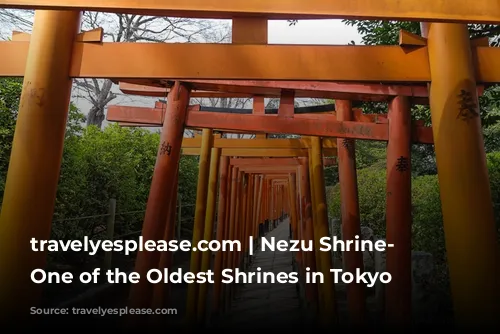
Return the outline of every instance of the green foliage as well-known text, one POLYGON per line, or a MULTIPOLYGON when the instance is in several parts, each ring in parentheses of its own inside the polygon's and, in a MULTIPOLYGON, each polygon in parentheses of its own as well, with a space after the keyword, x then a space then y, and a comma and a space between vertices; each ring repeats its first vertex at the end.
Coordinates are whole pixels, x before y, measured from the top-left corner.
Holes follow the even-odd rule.
MULTIPOLYGON (((149 133, 145 130, 130 128, 122 128, 117 125, 110 125, 102 131, 93 125, 84 129, 82 135, 66 142, 60 179, 56 208, 55 219, 84 216, 100 213, 107 213, 108 199, 117 198, 117 212, 143 210, 148 194, 149 186, 159 141, 158 135, 149 133)), ((140 226, 124 226, 120 225, 116 228, 118 233, 131 229, 136 229, 140 226)), ((63 233, 55 236, 60 239, 67 237, 66 229, 62 229, 63 233)))
POLYGON ((376 163, 381 164, 379 163, 385 164, 386 150, 386 143, 382 142, 371 141, 367 141, 357 140, 355 146, 356 144, 356 166, 359 170, 373 165, 376 163))
POLYGON ((15 123, 16 123, 19 101, 22 89, 22 81, 15 79, 0 79, 0 196, 3 196, 5 182, 6 172, 8 168, 10 155, 14 133, 15 123))
MULTIPOLYGON (((385 236, 385 170, 378 167, 370 167, 358 171, 359 199, 361 225, 371 227, 377 235, 385 236)), ((334 217, 341 217, 340 208, 340 183, 329 189, 327 196, 328 198, 328 204, 329 216, 334 217)))
POLYGON ((420 34, 420 26, 419 22, 409 22, 387 21, 374 21, 352 20, 342 20, 345 24, 356 27, 358 31, 362 36, 363 43, 367 45, 394 45, 398 43, 399 31, 402 29, 413 33, 420 34))
POLYGON ((500 151, 500 123, 496 123, 496 124, 490 126, 484 129, 483 128, 485 147, 486 152, 491 152, 500 151))
MULTIPOLYGON (((445 299, 449 299, 448 283, 449 284, 439 186, 436 163, 433 145, 412 145, 412 249, 433 253, 436 265, 435 285, 445 299)), ((358 172, 358 184, 360 212, 362 225, 371 227, 377 235, 385 236, 386 168, 385 146, 374 143, 357 141, 356 157, 358 172)), ((479 98, 480 116, 483 130, 486 152, 492 152, 487 155, 488 168, 497 228, 500 226, 500 86, 489 86, 479 98)), ((420 35, 420 23, 410 22, 343 20, 348 25, 354 26, 362 36, 362 43, 366 45, 397 45, 401 29, 420 35)), ((481 37, 489 37, 491 46, 496 47, 500 46, 500 25, 469 25, 470 38, 481 37)), ((330 216, 340 218, 340 190, 338 184, 328 188, 328 207, 330 216)), ((388 107, 387 103, 354 102, 353 107, 362 108, 365 113, 387 113, 388 107)), ((429 106, 412 106, 412 120, 422 120, 427 127, 432 125, 429 106)))
MULTIPOLYGON (((420 22, 373 21, 355 20, 343 20, 345 24, 356 27, 358 31, 362 36, 362 42, 366 45, 397 45, 399 40, 399 34, 400 30, 405 30, 412 33, 421 35, 420 22)), ((479 99, 480 105, 480 113, 483 126, 488 126, 494 124, 500 120, 500 87, 496 85, 487 88, 484 93, 479 99)), ((500 26, 496 25, 492 25, 470 24, 469 29, 471 38, 484 37, 490 37, 490 46, 499 46, 500 36, 500 26)), ((412 111, 414 119, 422 119, 426 121, 427 125, 430 125, 430 112, 427 106, 415 106, 412 111)), ((387 110, 386 104, 380 103, 361 103, 360 105, 368 113, 385 113, 387 110)))
MULTIPOLYGON (((66 218, 87 216, 106 213, 110 197, 117 199, 117 213, 133 213, 117 215, 115 223, 115 235, 122 235, 141 230, 159 143, 159 134, 138 128, 123 128, 114 123, 102 130, 92 125, 83 129, 81 135, 67 139, 64 154, 54 218, 63 222, 54 224, 53 237, 61 240, 78 239, 87 234, 95 238, 102 238, 106 221, 104 217, 74 221, 65 221, 66 218)), ((198 164, 196 157, 182 157, 180 163, 179 192, 182 204, 186 206, 182 211, 183 219, 194 216, 194 207, 186 207, 194 202, 196 195, 198 164)), ((187 221, 183 224, 188 226, 192 223, 187 221)))
MULTIPOLYGON (((2 78, 0 81, 0 195, 3 199, 6 175, 8 168, 14 135, 18 112, 18 108, 22 90, 22 80, 18 78, 2 78)), ((67 126, 66 139, 81 133, 81 125, 86 119, 73 104, 70 104, 67 126)))
POLYGON ((338 175, 338 166, 336 163, 335 165, 329 166, 324 167, 324 174, 325 186, 328 187, 333 186, 339 182, 338 175))
POLYGON ((437 175, 427 175, 417 177, 412 180, 412 214, 413 218, 412 231, 412 243, 414 249, 429 252, 433 254, 437 263, 442 264, 445 260, 445 253, 444 234, 442 222, 442 217, 439 184, 437 175))
MULTIPOLYGON (((356 27, 358 31, 362 36, 363 43, 367 45, 394 45, 398 43, 399 33, 400 30, 404 30, 419 35, 421 34, 420 23, 418 22, 382 21, 352 20, 342 20, 347 25, 356 27)), ((486 37, 490 37, 490 46, 498 46, 500 33, 500 25, 484 24, 471 24, 468 26, 471 38, 486 37)))
MULTIPOLYGON (((434 175, 414 176, 412 182, 412 243, 413 249, 432 253, 438 265, 443 265, 446 260, 444 237, 438 176, 434 175)), ((361 225, 371 227, 377 235, 385 237, 386 169, 380 166, 375 165, 358 171, 358 187, 361 225)), ((500 152, 487 154, 487 159, 492 197, 497 225, 500 229, 500 152)), ((330 217, 341 217, 340 208, 340 188, 338 184, 328 190, 328 208, 330 217)))
MULTIPOLYGON (((343 20, 347 25, 354 26, 362 36, 362 42, 367 45, 394 45, 398 44, 400 30, 402 29, 415 34, 420 34, 420 24, 415 22, 375 21, 353 20, 343 20)), ((498 123, 500 120, 500 86, 489 86, 479 100, 481 120, 484 130, 486 149, 489 152, 496 150, 500 150, 500 143, 498 134, 499 128, 498 123)), ((412 150, 412 168, 414 176, 427 175, 431 175, 437 173, 436 161, 433 146, 429 145, 413 145, 412 150)), ((469 29, 471 38, 482 37, 490 37, 490 46, 499 46, 500 30, 500 26, 494 25, 484 25, 474 24, 469 26, 469 29)), ((422 120, 426 126, 431 126, 431 114, 428 106, 417 105, 412 107, 412 116, 413 120, 422 120)), ((363 109, 365 113, 387 113, 387 103, 358 102, 354 105, 363 109)), ((369 152, 364 154, 369 156, 369 152)))
POLYGON ((500 152, 495 152, 487 154, 487 160, 489 175, 492 198, 495 214, 497 229, 500 238, 500 152))
MULTIPOLYGON (((199 161, 199 157, 195 156, 182 156, 180 161, 180 165, 179 169, 180 171, 179 184, 179 196, 185 208, 182 209, 182 213, 184 217, 194 217, 194 207, 186 207, 189 205, 194 205, 196 201, 197 185, 198 179, 199 161)), ((191 226, 193 222, 188 222, 187 226, 191 226)))

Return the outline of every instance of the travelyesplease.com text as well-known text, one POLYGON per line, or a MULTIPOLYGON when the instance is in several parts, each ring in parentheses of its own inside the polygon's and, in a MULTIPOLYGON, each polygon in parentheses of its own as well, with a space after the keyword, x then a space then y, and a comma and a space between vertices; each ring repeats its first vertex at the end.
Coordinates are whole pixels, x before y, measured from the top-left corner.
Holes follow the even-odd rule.
MULTIPOLYGON (((160 240, 156 241, 152 240, 145 240, 142 236, 135 240, 91 240, 86 236, 81 240, 71 240, 67 241, 59 240, 37 240, 33 238, 30 240, 32 251, 36 252, 43 251, 55 252, 62 251, 87 252, 91 255, 95 255, 100 250, 107 252, 122 252, 126 255, 136 251, 166 251, 174 252, 179 251, 188 252, 193 251, 230 252, 242 250, 242 242, 238 240, 213 240, 209 241, 205 240, 201 240, 193 247, 192 243, 188 240, 160 240)), ((354 240, 343 240, 336 237, 324 237, 320 239, 320 251, 384 251, 388 247, 395 247, 391 244, 387 244, 382 240, 378 240, 374 242, 370 240, 361 240, 357 235, 354 240)), ((260 251, 274 251, 309 252, 314 251, 313 240, 277 240, 273 237, 269 238, 262 237, 260 247, 260 251)), ((249 249, 250 255, 253 255, 253 238, 250 236, 249 249)))

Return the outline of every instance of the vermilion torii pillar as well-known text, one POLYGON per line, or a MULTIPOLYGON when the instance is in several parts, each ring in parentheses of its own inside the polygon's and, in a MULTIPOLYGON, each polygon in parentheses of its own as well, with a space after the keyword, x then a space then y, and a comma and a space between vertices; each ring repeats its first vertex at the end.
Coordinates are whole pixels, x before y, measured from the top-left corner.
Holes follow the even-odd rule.
POLYGON ((32 252, 30 245, 30 239, 43 240, 49 239, 59 177, 72 83, 69 73, 74 41, 80 27, 80 11, 36 11, 31 42, 30 42, 16 127, 12 148, 0 219, 0 319, 7 321, 13 320, 15 315, 24 317, 29 314, 29 308, 38 304, 42 286, 34 284, 30 279, 31 273, 36 268, 44 269, 46 262, 46 252, 32 252))
MULTIPOLYGON (((192 245, 197 245, 204 236, 209 180, 210 160, 211 151, 213 144, 213 131, 210 129, 202 129, 202 139, 200 155, 199 170, 197 189, 195 213, 192 241, 192 245)), ((198 309, 198 296, 199 298, 198 284, 189 284, 188 289, 187 313, 186 316, 187 324, 195 325, 197 318, 196 313, 198 309)), ((197 274, 201 268, 202 253, 198 250, 191 250, 190 269, 191 272, 197 274)))
MULTIPOLYGON (((301 205, 303 208, 302 215, 303 223, 303 240, 314 240, 314 238, 311 192, 310 180, 309 165, 308 159, 302 159, 300 166, 300 180, 301 188, 303 189, 301 201, 301 205)), ((306 284, 306 294, 308 305, 315 305, 318 300, 318 289, 314 286, 310 284, 306 284)), ((315 272, 317 259, 314 252, 304 252, 304 268, 309 268, 310 272, 315 272)))
POLYGON ((430 70, 432 79, 430 87, 430 104, 444 226, 451 287, 456 323, 468 326, 484 325, 482 326, 497 325, 500 306, 498 295, 499 269, 498 248, 489 179, 487 170, 476 86, 476 74, 467 25, 459 24, 432 23, 424 25, 428 46, 430 70))
MULTIPOLYGON (((168 95, 168 102, 160 140, 159 148, 144 220, 142 235, 145 241, 150 240, 158 241, 163 239, 166 228, 166 224, 168 216, 168 207, 174 196, 175 187, 175 175, 177 171, 180 157, 182 140, 184 131, 184 120, 189 102, 190 88, 187 84, 177 81, 168 95)), ((147 271, 158 268, 161 253, 141 251, 137 254, 135 270, 141 277, 140 282, 131 286, 129 305, 134 308, 148 308, 151 304, 153 285, 146 280, 147 271)))
POLYGON ((329 237, 328 218, 324 180, 324 175, 323 166, 321 162, 322 146, 320 137, 311 137, 310 161, 311 185, 313 216, 314 244, 316 251, 316 269, 324 274, 324 283, 319 285, 319 308, 321 324, 326 328, 330 327, 337 324, 338 320, 337 310, 335 300, 335 293, 333 275, 330 271, 333 267, 331 253, 319 251, 320 243, 320 238, 329 237))
MULTIPOLYGON (((214 231, 214 220, 216 215, 219 173, 220 166, 221 148, 212 148, 211 151, 209 177, 205 215, 204 234, 202 239, 209 241, 213 239, 214 231)), ((200 285, 198 289, 197 316, 197 320, 200 323, 204 323, 207 318, 208 283, 200 285)), ((201 256, 201 260, 199 272, 207 272, 211 267, 212 252, 206 250, 201 256)), ((224 159, 222 163, 227 163, 229 159, 224 159)), ((227 164, 222 166, 222 170, 227 167, 227 164)))
POLYGON ((392 276, 392 281, 387 284, 385 298, 385 318, 388 325, 406 328, 411 324, 411 296, 411 275, 412 271, 411 252, 411 168, 411 113, 409 101, 406 97, 396 97, 389 103, 389 138, 387 148, 387 176, 386 199, 386 242, 395 246, 386 249, 386 269, 392 276))
MULTIPOLYGON (((355 154, 355 141, 351 139, 345 139, 339 138, 337 143, 338 155, 338 167, 340 187, 341 203, 342 234, 343 240, 355 240, 355 236, 360 236, 361 232, 358 193, 357 176, 355 154)), ((366 321, 366 311, 365 288, 364 284, 354 282, 347 284, 348 315, 350 325, 355 326, 364 326, 366 321)), ((345 272, 356 272, 356 269, 364 269, 363 252, 348 251, 344 253, 345 272)), ((337 119, 340 121, 352 121, 354 118, 351 102, 346 100, 336 100, 337 119)))
MULTIPOLYGON (((228 227, 226 223, 228 195, 228 186, 230 180, 229 178, 230 172, 229 157, 222 157, 220 164, 219 188, 219 192, 217 216, 217 220, 216 239, 221 243, 225 238, 225 234, 227 231, 228 227)), ((220 313, 222 301, 222 272, 224 264, 223 252, 216 252, 214 262, 214 271, 215 275, 213 293, 213 310, 215 314, 220 313)))
MULTIPOLYGON (((152 309, 164 308, 171 306, 171 302, 170 298, 171 294, 171 283, 160 282, 154 285, 151 306, 152 309)), ((163 240, 171 240, 175 239, 175 222, 177 214, 177 204, 178 192, 174 190, 172 199, 169 205, 168 213, 163 240)), ((161 252, 158 268, 160 270, 172 268, 174 252, 171 251, 161 252)), ((160 315, 154 315, 149 320, 148 325, 151 325, 152 327, 163 326, 168 324, 169 319, 160 315)), ((178 187, 179 171, 178 168, 175 175, 175 189, 178 187)))

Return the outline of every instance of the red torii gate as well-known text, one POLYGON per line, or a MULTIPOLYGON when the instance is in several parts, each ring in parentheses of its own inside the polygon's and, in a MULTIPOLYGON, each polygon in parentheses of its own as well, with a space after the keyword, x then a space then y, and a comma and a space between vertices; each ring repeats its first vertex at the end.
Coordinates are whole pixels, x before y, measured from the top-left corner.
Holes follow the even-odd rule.
MULTIPOLYGON (((267 132, 309 134, 319 132, 325 136, 377 140, 388 140, 388 171, 388 191, 395 196, 388 197, 387 223, 388 227, 387 237, 389 243, 398 244, 398 253, 388 252, 388 269, 394 277, 393 283, 388 288, 387 312, 396 315, 401 319, 409 316, 411 304, 411 200, 410 160, 410 146, 404 143, 410 143, 412 133, 414 142, 432 143, 432 135, 431 128, 422 126, 422 122, 415 122, 412 132, 409 111, 409 98, 401 96, 391 97, 389 116, 377 115, 365 115, 358 109, 353 109, 349 101, 336 101, 337 111, 327 114, 295 114, 293 106, 294 91, 284 90, 281 96, 281 101, 277 116, 263 115, 262 109, 250 115, 227 114, 220 112, 202 112, 200 106, 191 106, 187 111, 186 126, 227 130, 236 129, 251 132, 267 132), (338 130, 323 129, 330 132, 321 133, 322 126, 333 122, 342 125, 349 124, 349 128, 338 130), (304 128, 304 120, 309 121, 313 129, 304 128), (360 128, 358 124, 369 125, 366 129, 360 128), (296 126, 290 130, 291 125, 296 126)), ((339 139, 337 147, 342 158, 339 158, 339 172, 341 183, 341 194, 343 205, 343 234, 346 239, 352 239, 360 233, 356 174, 354 158, 354 143, 347 139, 339 139)), ((157 102, 154 109, 135 107, 111 106, 108 111, 108 120, 134 124, 139 120, 148 124, 162 125, 165 111, 163 103, 157 102)), ((365 296, 361 285, 349 284, 348 293, 351 321, 365 321, 365 296)), ((346 256, 346 264, 350 271, 362 266, 361 253, 349 252, 346 256)), ((313 196, 324 197, 323 183, 316 177, 313 196)), ((319 267, 331 267, 327 263, 323 262, 319 267)), ((219 84, 218 89, 228 87, 219 84)))

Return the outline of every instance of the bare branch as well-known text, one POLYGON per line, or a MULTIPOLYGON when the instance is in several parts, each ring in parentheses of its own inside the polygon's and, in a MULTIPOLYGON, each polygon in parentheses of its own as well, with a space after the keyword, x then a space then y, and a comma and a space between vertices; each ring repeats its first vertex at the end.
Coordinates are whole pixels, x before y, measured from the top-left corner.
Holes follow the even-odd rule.
MULTIPOLYGON (((91 30, 100 27, 104 28, 104 36, 105 40, 116 42, 151 42, 155 43, 176 42, 219 42, 226 41, 230 31, 227 25, 221 24, 217 21, 209 20, 147 16, 126 14, 115 14, 85 11, 82 17, 82 31, 91 30)), ((101 128, 105 115, 105 110, 108 103, 119 96, 126 97, 125 95, 112 92, 113 84, 110 80, 94 79, 76 79, 74 83, 73 97, 85 98, 91 105, 87 118, 87 124, 94 124, 101 128)), ((22 10, 0 9, 0 35, 5 39, 10 38, 13 30, 30 32, 33 24, 34 11, 22 10)), ((225 101, 224 105, 244 106, 247 101, 225 101)))

